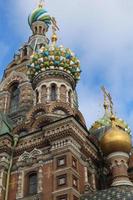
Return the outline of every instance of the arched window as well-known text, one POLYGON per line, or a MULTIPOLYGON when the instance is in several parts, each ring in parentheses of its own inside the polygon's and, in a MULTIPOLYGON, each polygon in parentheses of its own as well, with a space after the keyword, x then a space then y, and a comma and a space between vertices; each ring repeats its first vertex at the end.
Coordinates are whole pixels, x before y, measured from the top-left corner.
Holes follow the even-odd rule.
POLYGON ((39 103, 39 93, 37 89, 36 92, 36 104, 39 103))
POLYGON ((20 94, 19 85, 18 84, 14 84, 11 88, 11 92, 10 105, 10 112, 14 112, 18 109, 19 105, 19 98, 20 94))
POLYGON ((23 56, 27 56, 27 47, 24 47, 23 52, 23 56))
POLYGON ((34 172, 30 174, 29 173, 28 180, 28 194, 31 195, 38 193, 37 192, 37 174, 38 173, 34 172))
POLYGON ((69 90, 68 95, 68 101, 71 105, 72 101, 72 92, 73 91, 69 90))
POLYGON ((51 101, 55 101, 57 98, 57 89, 55 84, 52 84, 51 87, 51 101))

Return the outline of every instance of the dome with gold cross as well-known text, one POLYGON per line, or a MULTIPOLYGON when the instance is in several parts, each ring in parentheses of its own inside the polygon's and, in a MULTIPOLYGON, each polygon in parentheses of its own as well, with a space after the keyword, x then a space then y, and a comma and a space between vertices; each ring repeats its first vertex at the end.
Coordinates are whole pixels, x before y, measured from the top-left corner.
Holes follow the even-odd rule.
POLYGON ((41 1, 36 9, 32 11, 33 12, 29 15, 28 20, 28 22, 30 26, 31 27, 33 23, 39 21, 43 22, 47 25, 47 29, 50 25, 51 23, 51 18, 50 16, 43 6, 43 2, 41 1))
MULTIPOLYGON (((89 131, 91 135, 96 137, 99 141, 100 139, 104 133, 106 131, 110 128, 112 123, 111 122, 111 113, 113 108, 111 107, 113 106, 112 103, 110 94, 108 93, 107 92, 103 86, 102 89, 103 93, 104 91, 104 105, 105 113, 103 117, 94 122, 89 130, 89 131)), ((127 123, 122 119, 117 117, 115 117, 115 121, 116 127, 117 127, 122 130, 127 132, 129 135, 131 132, 131 130, 127 123)))
POLYGON ((132 145, 131 142, 131 136, 126 131, 121 129, 117 124, 116 118, 113 114, 110 119, 111 121, 111 128, 104 133, 100 140, 100 146, 103 153, 108 155, 109 154, 115 152, 122 152, 129 153, 131 150, 132 145))
POLYGON ((56 31, 59 30, 58 25, 57 27, 56 21, 54 17, 52 17, 52 30, 53 32, 51 40, 51 44, 44 45, 43 44, 41 48, 37 49, 33 53, 31 57, 30 63, 28 66, 28 74, 31 81, 33 80, 35 76, 42 72, 48 71, 49 70, 53 70, 53 73, 58 73, 58 71, 62 71, 67 73, 77 82, 80 78, 80 72, 81 74, 80 66, 80 62, 79 60, 72 51, 68 48, 66 48, 62 45, 58 46, 57 43, 58 38, 56 34, 56 31))

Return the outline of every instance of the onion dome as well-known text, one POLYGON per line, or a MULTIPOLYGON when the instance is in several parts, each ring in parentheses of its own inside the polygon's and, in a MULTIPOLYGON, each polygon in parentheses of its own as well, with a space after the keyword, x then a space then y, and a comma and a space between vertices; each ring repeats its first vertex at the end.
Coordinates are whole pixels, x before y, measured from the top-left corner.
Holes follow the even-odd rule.
POLYGON ((133 198, 133 187, 131 186, 118 186, 116 187, 112 187, 108 189, 103 190, 94 192, 89 194, 86 194, 81 197, 81 200, 91 200, 89 199, 94 200, 132 200, 133 198))
MULTIPOLYGON (((31 57, 31 60, 29 66, 28 64, 29 71, 28 69, 28 74, 30 79, 33 80, 35 76, 42 72, 50 70, 57 70, 64 71, 68 73, 73 77, 75 81, 78 81, 80 78, 80 62, 76 56, 74 54, 69 48, 64 48, 62 45, 58 47, 52 43, 51 45, 44 46, 39 49, 35 52, 33 54, 31 57)), ((52 42, 56 42, 57 40, 56 36, 52 37, 52 42)))
POLYGON ((40 5, 39 4, 38 8, 37 8, 30 14, 28 18, 28 22, 30 26, 31 27, 33 23, 39 21, 43 22, 47 25, 47 29, 51 23, 51 17, 50 16, 44 8, 40 5))
POLYGON ((122 152, 129 153, 131 150, 132 145, 131 142, 131 136, 128 134, 129 133, 119 128, 115 125, 116 121, 115 123, 115 118, 113 115, 111 118, 112 123, 112 127, 106 132, 105 133, 102 137, 100 141, 100 145, 101 149, 102 150, 104 154, 109 155, 111 153, 118 152, 122 152))

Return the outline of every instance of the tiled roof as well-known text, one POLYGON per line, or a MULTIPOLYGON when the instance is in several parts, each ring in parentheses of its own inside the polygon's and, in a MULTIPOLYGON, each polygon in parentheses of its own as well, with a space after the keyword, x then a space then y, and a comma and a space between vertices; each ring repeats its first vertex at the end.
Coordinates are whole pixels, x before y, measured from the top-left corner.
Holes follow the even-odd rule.
POLYGON ((131 186, 118 186, 116 187, 112 187, 108 189, 94 192, 95 193, 86 194, 81 197, 81 200, 133 200, 133 187, 131 186))

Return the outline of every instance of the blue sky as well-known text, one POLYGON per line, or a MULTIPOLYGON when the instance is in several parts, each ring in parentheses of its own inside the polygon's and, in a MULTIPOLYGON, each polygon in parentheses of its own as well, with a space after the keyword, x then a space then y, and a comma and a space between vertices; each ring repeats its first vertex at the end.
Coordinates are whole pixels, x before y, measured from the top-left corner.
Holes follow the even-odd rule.
MULTIPOLYGON (((69 0, 47 0, 46 5, 47 9, 50 14, 55 17, 60 28, 58 43, 71 48, 78 56, 81 62, 82 73, 80 81, 78 85, 78 92, 80 109, 85 117, 88 127, 98 118, 102 116, 104 111, 102 107, 103 101, 103 97, 99 86, 104 85, 109 90, 113 98, 115 107, 114 108, 117 115, 127 121, 133 131, 133 53, 133 0, 127 0, 69 0)), ((31 33, 27 20, 28 14, 36 7, 38 0, 0 0, 0 47, 1 51, 0 58, 0 75, 2 76, 3 71, 11 60, 15 52, 20 48, 23 43, 27 41, 31 33)))

